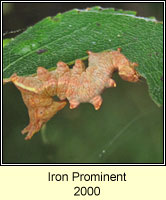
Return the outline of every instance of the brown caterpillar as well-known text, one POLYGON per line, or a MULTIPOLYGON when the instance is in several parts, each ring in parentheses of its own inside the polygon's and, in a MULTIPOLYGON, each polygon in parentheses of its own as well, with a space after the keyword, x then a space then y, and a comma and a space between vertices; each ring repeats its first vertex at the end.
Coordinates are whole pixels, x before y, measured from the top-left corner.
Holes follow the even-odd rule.
POLYGON ((133 82, 137 82, 139 80, 139 76, 135 69, 138 64, 130 62, 120 51, 119 47, 116 51, 105 52, 99 53, 95 53, 88 51, 89 57, 89 66, 85 69, 84 63, 80 60, 76 60, 74 65, 72 69, 69 69, 68 65, 63 62, 58 62, 56 70, 50 72, 42 67, 38 67, 37 72, 37 76, 32 76, 24 77, 18 76, 14 74, 8 79, 4 80, 4 83, 12 81, 22 94, 23 100, 27 107, 29 115, 30 121, 29 125, 22 131, 23 134, 28 132, 28 133, 25 139, 30 139, 35 133, 39 131, 44 123, 45 123, 55 115, 57 111, 61 110, 66 104, 66 99, 69 101, 71 109, 75 108, 81 103, 89 102, 89 103, 93 104, 95 109, 98 110, 102 103, 102 99, 101 94, 104 88, 116 87, 115 81, 111 78, 115 70, 117 70, 121 78, 127 81, 133 82), (61 101, 58 102, 54 101, 52 97, 57 95, 61 101))

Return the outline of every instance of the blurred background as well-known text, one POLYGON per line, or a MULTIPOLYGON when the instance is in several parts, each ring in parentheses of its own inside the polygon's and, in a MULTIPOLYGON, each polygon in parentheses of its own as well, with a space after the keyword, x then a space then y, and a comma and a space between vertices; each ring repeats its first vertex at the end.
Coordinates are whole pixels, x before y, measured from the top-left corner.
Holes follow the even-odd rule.
MULTIPOLYGON (((163 163, 163 109, 156 106, 149 96, 146 81, 142 80, 135 84, 126 82, 122 80, 115 74, 114 78, 118 85, 117 89, 109 89, 105 90, 102 96, 104 100, 101 109, 97 111, 89 104, 81 104, 76 110, 70 110, 67 106, 52 119, 47 124, 42 131, 38 133, 29 141, 24 141, 24 136, 21 135, 21 131, 28 123, 28 114, 19 92, 11 83, 3 87, 3 163, 163 163)), ((99 6, 107 8, 112 7, 116 9, 130 10, 137 11, 137 16, 149 17, 154 16, 158 21, 163 21, 163 3, 3 3, 3 30, 4 38, 14 37, 24 31, 27 27, 32 26, 39 21, 48 16, 54 16, 58 13, 67 11, 76 8, 84 9, 88 7, 99 6)))

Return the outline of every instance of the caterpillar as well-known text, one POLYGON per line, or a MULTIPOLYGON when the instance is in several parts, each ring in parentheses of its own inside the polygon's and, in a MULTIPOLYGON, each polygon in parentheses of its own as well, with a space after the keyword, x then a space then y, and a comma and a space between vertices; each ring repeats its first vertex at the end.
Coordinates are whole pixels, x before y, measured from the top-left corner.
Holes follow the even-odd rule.
POLYGON ((101 92, 106 88, 112 87, 116 87, 116 82, 112 78, 114 71, 118 71, 118 73, 122 79, 131 82, 137 82, 139 79, 139 75, 135 68, 139 64, 130 62, 121 52, 121 48, 118 48, 117 51, 113 51, 97 53, 94 53, 90 51, 87 52, 89 56, 88 61, 89 66, 86 69, 83 62, 79 59, 76 60, 74 65, 71 70, 65 62, 59 61, 55 70, 49 72, 48 70, 43 67, 37 67, 37 76, 26 76, 28 77, 18 76, 15 72, 9 79, 5 79, 4 82, 5 83, 12 81, 20 91, 24 102, 28 110, 29 118, 30 120, 29 125, 22 130, 22 134, 28 133, 25 138, 26 140, 30 139, 34 134, 40 130, 44 123, 51 119, 58 111, 64 108, 68 101, 70 105, 70 109, 73 109, 79 106, 80 103, 84 103, 88 102, 92 104, 97 111, 101 107, 102 101, 101 92), (60 100, 59 102, 53 100, 53 96, 58 96, 60 100))

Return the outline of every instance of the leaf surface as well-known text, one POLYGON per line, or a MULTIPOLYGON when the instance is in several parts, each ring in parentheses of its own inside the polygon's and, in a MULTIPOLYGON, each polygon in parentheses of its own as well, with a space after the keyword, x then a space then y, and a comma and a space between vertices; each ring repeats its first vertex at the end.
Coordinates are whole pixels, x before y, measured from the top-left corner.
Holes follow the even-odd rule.
POLYGON ((122 53, 130 60, 139 64, 138 71, 142 77, 146 79, 149 87, 149 91, 152 98, 157 105, 161 105, 163 98, 163 83, 162 79, 163 73, 163 24, 153 19, 140 17, 136 17, 134 12, 110 9, 102 9, 98 6, 93 8, 84 10, 78 10, 76 9, 62 14, 60 13, 54 17, 48 17, 28 29, 6 45, 3 50, 3 74, 4 78, 8 78, 15 72, 19 75, 30 75, 35 73, 38 66, 43 66, 50 70, 56 67, 56 63, 61 60, 69 64, 73 64, 75 60, 79 58, 83 60, 87 58, 86 50, 90 50, 96 52, 115 50, 120 47, 122 49, 122 53))

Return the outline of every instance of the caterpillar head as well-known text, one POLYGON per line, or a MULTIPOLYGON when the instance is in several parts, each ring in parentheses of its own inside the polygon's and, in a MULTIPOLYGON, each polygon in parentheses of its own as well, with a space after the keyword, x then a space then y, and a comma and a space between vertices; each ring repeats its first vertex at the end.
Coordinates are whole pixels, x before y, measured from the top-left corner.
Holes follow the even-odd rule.
POLYGON ((140 76, 139 75, 135 69, 136 65, 137 67, 138 65, 137 63, 133 63, 129 62, 129 65, 124 66, 119 69, 119 74, 122 79, 130 82, 136 82, 138 81, 140 76))

